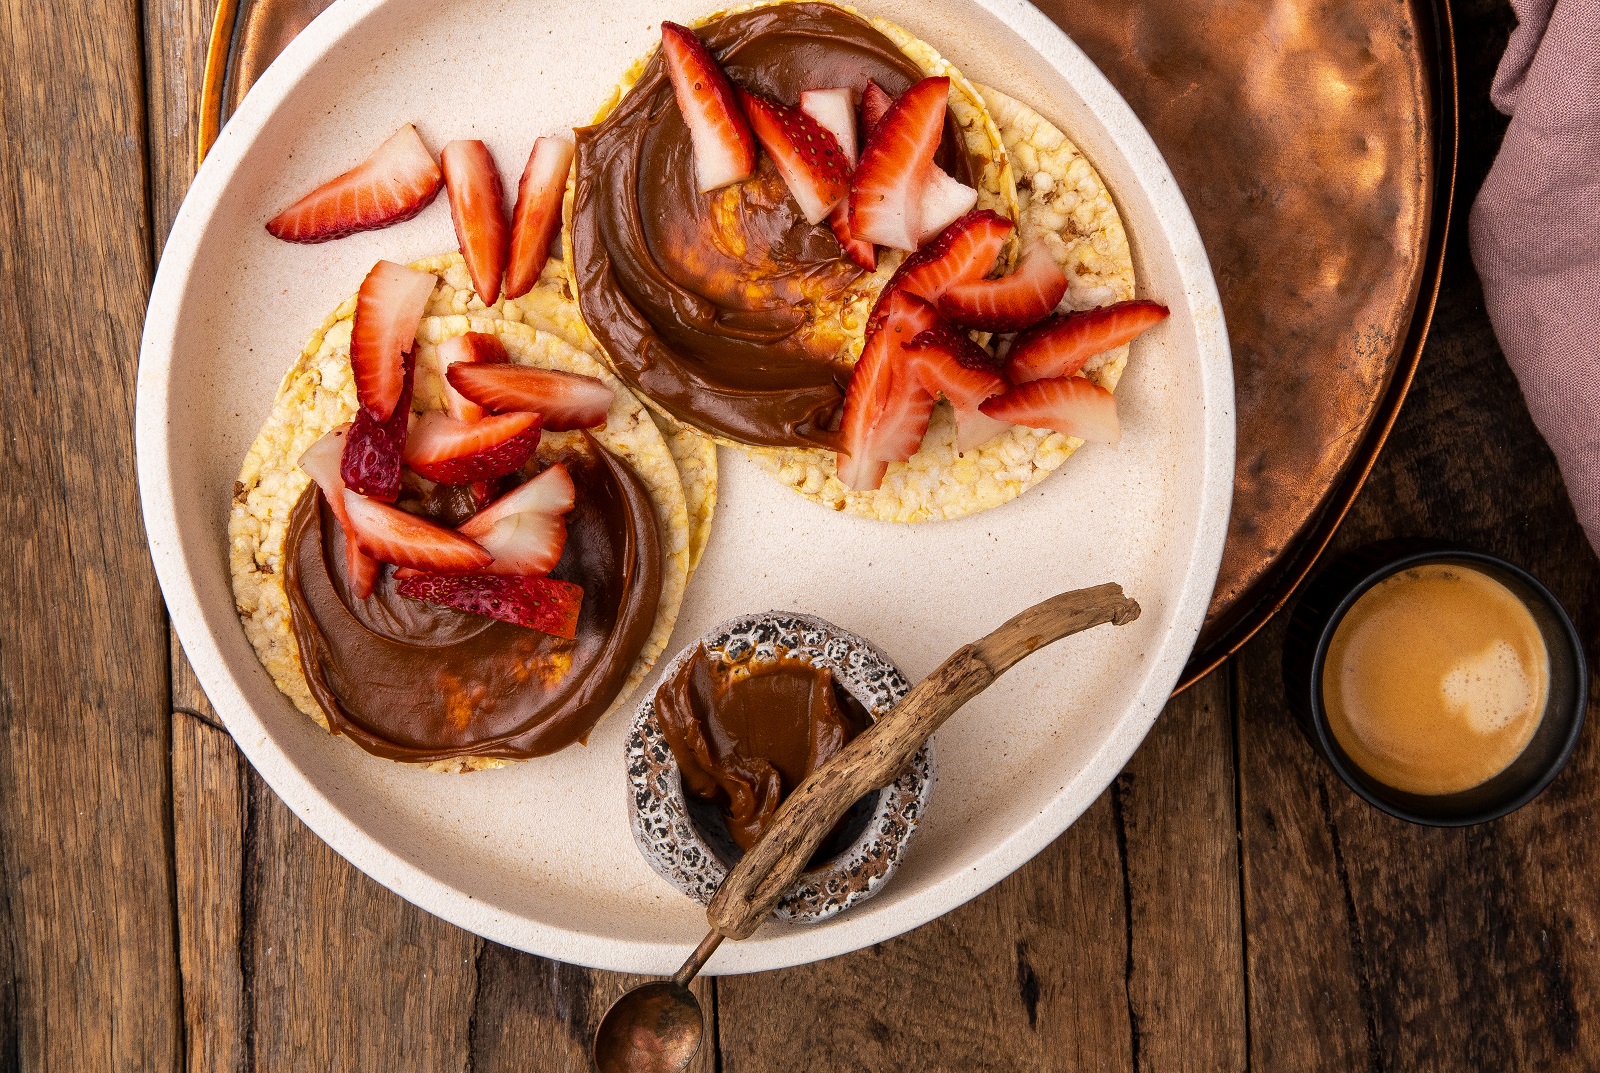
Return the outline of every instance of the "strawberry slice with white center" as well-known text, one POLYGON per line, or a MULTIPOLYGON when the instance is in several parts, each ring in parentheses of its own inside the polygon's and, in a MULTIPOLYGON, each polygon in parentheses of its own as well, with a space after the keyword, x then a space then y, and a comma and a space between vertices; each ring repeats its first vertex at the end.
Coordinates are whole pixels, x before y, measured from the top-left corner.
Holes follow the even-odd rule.
POLYGON ((385 502, 394 502, 401 490, 403 455, 411 413, 414 378, 412 359, 405 358, 402 391, 393 412, 387 420, 379 422, 363 407, 358 409, 345 440, 341 460, 341 477, 347 487, 362 495, 385 502))
POLYGON ((1129 342, 1167 317, 1170 311, 1162 304, 1146 300, 1132 300, 1094 309, 1051 317, 1017 335, 1008 354, 1007 376, 1017 384, 1039 379, 1070 376, 1081 370, 1091 357, 1129 342))
POLYGON ((460 526, 458 531, 479 543, 493 556, 493 562, 484 569, 484 573, 513 575, 545 575, 557 565, 564 548, 567 533, 564 516, 574 508, 575 488, 565 465, 559 463, 546 469, 510 493, 486 507, 460 526))
POLYGON ((954 410, 957 424, 957 451, 965 452, 985 443, 1007 427, 1004 423, 981 412, 981 402, 1005 391, 1009 385, 998 375, 994 358, 966 336, 942 323, 915 336, 906 347, 909 365, 924 389, 947 400, 954 410))
POLYGON ((935 154, 942 138, 949 95, 949 79, 941 76, 923 79, 897 98, 870 132, 850 184, 850 229, 857 238, 909 252, 916 249, 921 225, 921 202, 935 154))
POLYGON ((405 463, 423 478, 445 484, 467 484, 488 480, 511 473, 522 467, 537 447, 541 432, 540 416, 535 413, 504 414, 470 422, 459 421, 436 411, 421 415, 415 422, 405 443, 405 463))
POLYGON ((837 466, 838 477, 849 489, 868 490, 879 488, 889 463, 906 461, 919 449, 928 425, 934 400, 909 365, 906 347, 912 339, 938 324, 937 313, 929 303, 905 291, 896 291, 890 298, 883 328, 868 338, 861 358, 854 368, 844 403, 837 466))
POLYGON ((1041 320, 1052 312, 1067 292, 1067 280, 1043 240, 1035 240, 1025 248, 1015 270, 1011 274, 994 279, 951 284, 938 301, 939 311, 951 322, 971 329, 994 332, 1017 332, 1041 320))
POLYGON ((575 638, 583 596, 583 588, 570 582, 543 577, 444 576, 424 574, 407 578, 396 587, 401 595, 514 624, 570 640, 575 638))
POLYGON ((596 427, 603 424, 615 396, 614 390, 598 379, 584 375, 513 364, 499 365, 463 365, 450 368, 446 375, 450 385, 465 397, 494 412, 526 411, 540 414, 547 431, 564 431, 596 427))
POLYGON ((705 193, 750 177, 756 165, 756 143, 747 119, 736 102, 734 87, 694 31, 677 23, 661 23, 663 57, 679 108, 690 134, 699 192, 705 193))
POLYGON ((412 124, 405 124, 359 165, 312 190, 266 224, 267 230, 277 238, 296 243, 317 243, 383 227, 414 217, 435 199, 444 181, 439 168, 412 124))
POLYGON ((853 168, 857 160, 856 113, 850 88, 834 88, 819 90, 805 90, 800 95, 798 105, 801 110, 834 136, 848 164, 853 168))
POLYGON ((346 573, 353 593, 359 600, 371 596, 379 571, 379 563, 360 549, 345 509, 344 494, 346 487, 340 473, 341 459, 350 425, 346 423, 331 430, 304 452, 297 463, 317 485, 344 532, 346 544, 346 573))
POLYGON ((774 165, 809 223, 820 224, 849 193, 850 166, 835 136, 801 109, 785 106, 767 97, 736 87, 735 92, 756 137, 772 159, 774 165))
POLYGON ((572 142, 558 137, 541 137, 536 140, 520 180, 514 208, 509 260, 504 279, 504 298, 517 298, 527 294, 537 282, 550 254, 552 243, 560 227, 562 203, 575 148, 572 142))
POLYGON ((448 338, 433 349, 436 370, 442 380, 447 413, 458 421, 469 422, 480 420, 487 412, 483 406, 460 394, 449 382, 448 371, 452 365, 481 363, 502 364, 509 362, 509 355, 498 337, 486 333, 468 332, 461 335, 448 338))
POLYGON ((475 292, 487 307, 498 300, 509 253, 509 230, 505 219, 503 187, 497 168, 487 146, 481 140, 456 140, 447 144, 441 152, 440 161, 459 248, 466 262, 475 292))
POLYGON ((863 90, 860 110, 861 118, 861 132, 863 140, 867 138, 895 100, 878 84, 869 78, 863 90))
POLYGON ((905 290, 935 304, 952 283, 980 280, 992 269, 1015 225, 1010 220, 991 210, 975 210, 955 221, 934 240, 906 258, 886 285, 869 319, 867 333, 876 331, 887 311, 887 298, 895 290, 905 290))
POLYGON ((1121 440, 1114 395, 1084 377, 1059 377, 1036 380, 1020 385, 982 403, 980 408, 983 413, 1002 421, 1037 428, 1044 428, 1091 442, 1115 443, 1121 440))
POLYGON ((929 171, 919 208, 919 225, 917 237, 919 247, 940 233, 952 223, 974 208, 978 196, 976 190, 961 183, 936 166, 932 166, 929 171))
POLYGON ((482 569, 492 561, 491 554, 470 539, 405 511, 363 497, 348 489, 343 493, 346 515, 362 550, 380 561, 433 573, 457 573, 482 569))
POLYGON ((378 424, 387 421, 394 411, 406 379, 407 367, 404 356, 411 353, 425 307, 438 281, 436 276, 387 261, 379 261, 365 278, 358 293, 350 345, 351 361, 359 402, 378 424))

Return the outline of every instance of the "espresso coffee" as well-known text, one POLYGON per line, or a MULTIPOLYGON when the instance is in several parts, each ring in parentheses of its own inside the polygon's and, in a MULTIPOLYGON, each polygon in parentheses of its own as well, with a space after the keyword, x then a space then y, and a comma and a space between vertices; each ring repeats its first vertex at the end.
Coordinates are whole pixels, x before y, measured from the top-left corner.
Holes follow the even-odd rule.
POLYGON ((1351 606, 1336 629, 1325 658, 1322 687, 1327 723, 1341 748, 1353 763, 1385 785, 1416 794, 1441 795, 1473 788, 1500 773, 1523 751, 1541 721, 1549 692, 1549 658, 1540 629, 1525 604, 1500 581, 1472 567, 1445 563, 1414 566, 1373 586, 1351 606))

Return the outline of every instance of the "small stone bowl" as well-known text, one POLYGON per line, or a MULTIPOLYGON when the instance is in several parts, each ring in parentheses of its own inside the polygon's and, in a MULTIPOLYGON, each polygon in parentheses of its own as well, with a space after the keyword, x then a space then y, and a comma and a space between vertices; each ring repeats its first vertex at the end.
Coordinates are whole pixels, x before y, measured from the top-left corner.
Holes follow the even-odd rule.
MULTIPOLYGON (((639 849, 653 869, 676 888, 705 905, 743 854, 728 833, 718 806, 685 795, 676 759, 655 721, 654 692, 636 710, 626 748, 631 826, 639 849)), ((818 923, 873 896, 892 876, 924 812, 935 779, 931 747, 925 744, 896 782, 864 797, 846 815, 837 832, 823 843, 793 889, 780 898, 773 917, 788 923, 818 923)), ((911 684, 882 651, 866 639, 812 615, 775 611, 729 619, 680 652, 664 669, 661 681, 671 680, 700 644, 735 661, 747 658, 763 662, 785 655, 802 657, 831 671, 836 682, 861 703, 874 721, 907 694, 911 684)))

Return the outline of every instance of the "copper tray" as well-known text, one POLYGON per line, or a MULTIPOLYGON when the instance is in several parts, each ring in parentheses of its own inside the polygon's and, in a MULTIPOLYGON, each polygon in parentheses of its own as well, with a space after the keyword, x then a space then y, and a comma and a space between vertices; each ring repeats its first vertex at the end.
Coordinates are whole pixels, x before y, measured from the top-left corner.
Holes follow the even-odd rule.
MULTIPOLYGON (((1454 44, 1448 0, 1356 0, 1335 5, 1303 0, 1035 0, 1107 74, 1150 130, 1188 200, 1212 260, 1233 346, 1238 420, 1237 474, 1230 532, 1208 616, 1179 688, 1187 687, 1237 649, 1286 603, 1330 540, 1363 483, 1397 415, 1420 357, 1438 290, 1453 196, 1458 132, 1454 44)), ((331 0, 221 0, 213 27, 202 92, 198 146, 202 159, 225 120, 267 65, 331 0)))

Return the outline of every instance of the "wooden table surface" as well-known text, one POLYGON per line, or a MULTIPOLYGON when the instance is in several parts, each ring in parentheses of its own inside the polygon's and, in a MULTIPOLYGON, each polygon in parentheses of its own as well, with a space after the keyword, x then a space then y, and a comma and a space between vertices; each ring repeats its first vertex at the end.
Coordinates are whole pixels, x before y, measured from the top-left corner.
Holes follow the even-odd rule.
MULTIPOLYGON (((152 270, 191 173, 198 76, 214 0, 0 0, 0 338, 5 343, 0 608, 0 1071, 579 1070, 596 1017, 629 978, 551 962, 487 942, 422 913, 355 871, 303 827, 240 759, 171 640, 140 524, 131 442, 137 353, 152 270)), ((1600 900, 1588 870, 1600 792, 1600 758, 1591 732, 1548 793, 1507 820, 1471 830, 1416 829, 1367 808, 1315 759, 1292 725, 1280 691, 1281 621, 1219 671, 1173 701, 1124 773, 1079 821, 1031 863, 968 905, 903 937, 819 965, 697 984, 716 1022, 700 1070, 1583 1070, 1600 1062, 1600 900)), ((1459 204, 1435 325, 1410 401, 1335 547, 1406 534, 1462 539, 1523 563, 1546 581, 1576 617, 1593 661, 1600 646, 1600 572, 1492 336, 1464 240, 1465 213, 1505 128, 1486 100, 1494 62, 1514 20, 1505 0, 1458 2, 1463 132, 1459 204)))

